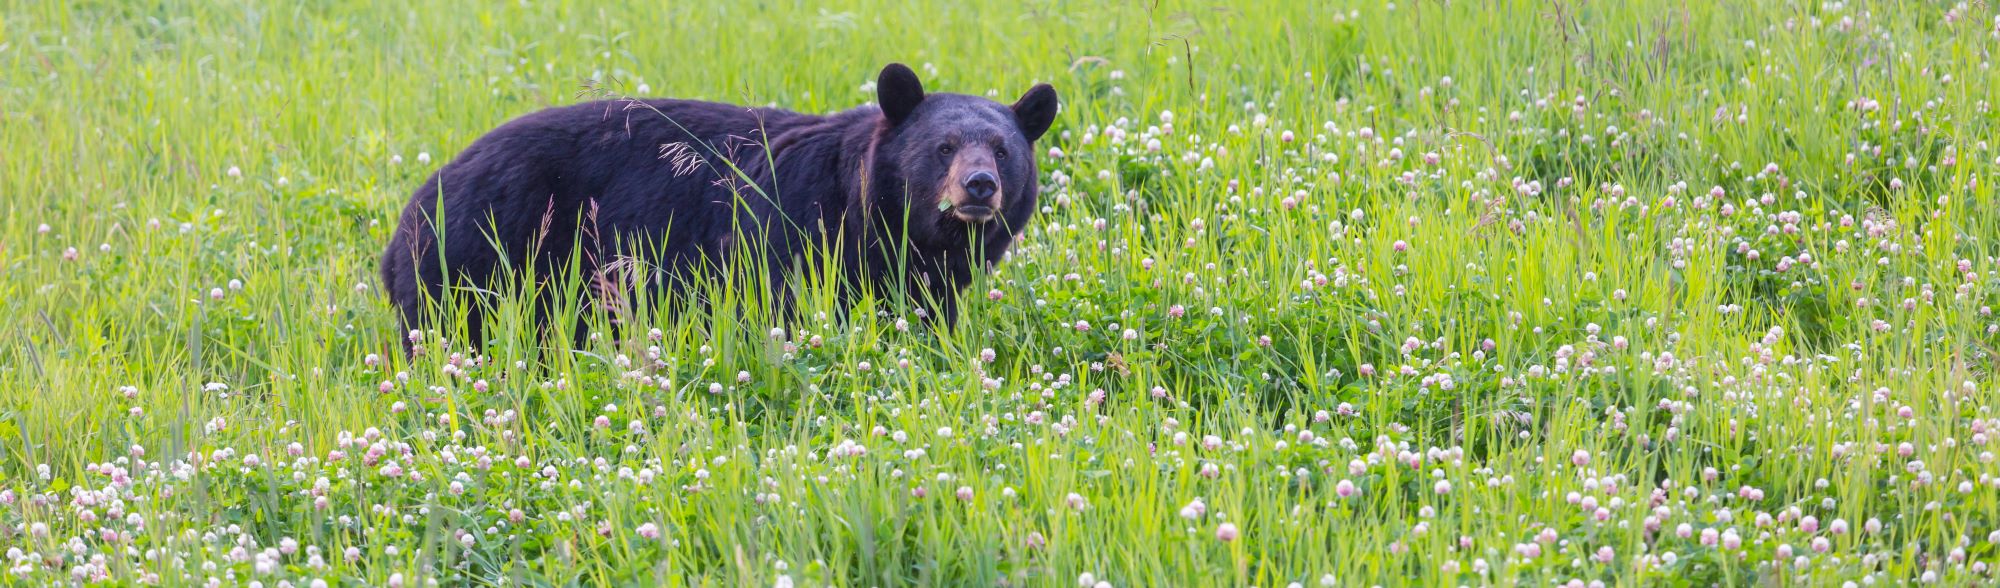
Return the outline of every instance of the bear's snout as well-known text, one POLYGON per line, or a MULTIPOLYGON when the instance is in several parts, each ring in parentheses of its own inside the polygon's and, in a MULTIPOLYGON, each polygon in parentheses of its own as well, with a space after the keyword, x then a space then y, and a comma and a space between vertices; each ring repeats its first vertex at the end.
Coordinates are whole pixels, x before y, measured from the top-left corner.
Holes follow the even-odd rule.
POLYGON ((968 223, 980 223, 992 219, 1004 201, 1004 191, 998 175, 994 169, 995 163, 990 153, 982 153, 977 150, 967 150, 972 152, 962 154, 956 158, 947 174, 943 198, 950 207, 953 216, 968 223))

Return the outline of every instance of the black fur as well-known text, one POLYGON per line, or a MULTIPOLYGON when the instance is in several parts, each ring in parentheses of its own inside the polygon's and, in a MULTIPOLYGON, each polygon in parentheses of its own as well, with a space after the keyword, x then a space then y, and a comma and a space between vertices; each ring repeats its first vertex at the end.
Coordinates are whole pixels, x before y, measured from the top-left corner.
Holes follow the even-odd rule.
MULTIPOLYGON (((1044 83, 1030 90, 1012 107, 969 95, 925 94, 913 71, 893 63, 878 78, 879 107, 867 106, 824 116, 686 100, 602 101, 549 109, 512 120, 482 137, 441 168, 413 195, 381 260, 381 278, 407 329, 423 329, 448 283, 489 290, 504 264, 548 276, 568 267, 574 255, 586 276, 596 276, 613 260, 630 255, 661 271, 647 280, 649 292, 690 293, 689 286, 754 239, 773 278, 833 248, 846 280, 843 301, 864 285, 885 296, 901 290, 913 303, 949 323, 957 318, 956 296, 980 267, 997 263, 1038 207, 1033 142, 1047 130, 1057 110, 1055 91, 1044 83), (971 222, 939 208, 940 189, 953 165, 943 145, 965 145, 1004 155, 990 163, 1008 195, 989 221, 971 222), (443 236, 434 231, 441 201, 443 236)), ((475 311, 466 319, 473 344, 483 341, 481 318, 475 311)), ((769 302, 785 305, 782 292, 769 302)))

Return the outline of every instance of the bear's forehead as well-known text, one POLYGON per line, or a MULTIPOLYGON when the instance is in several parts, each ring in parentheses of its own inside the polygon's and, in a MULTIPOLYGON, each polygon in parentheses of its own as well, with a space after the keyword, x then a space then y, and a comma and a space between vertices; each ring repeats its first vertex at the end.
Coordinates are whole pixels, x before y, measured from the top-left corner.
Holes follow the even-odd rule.
POLYGON ((950 94, 933 94, 927 98, 917 114, 927 126, 931 126, 935 131, 952 134, 985 134, 1003 132, 1015 129, 1011 109, 993 101, 978 97, 950 94))

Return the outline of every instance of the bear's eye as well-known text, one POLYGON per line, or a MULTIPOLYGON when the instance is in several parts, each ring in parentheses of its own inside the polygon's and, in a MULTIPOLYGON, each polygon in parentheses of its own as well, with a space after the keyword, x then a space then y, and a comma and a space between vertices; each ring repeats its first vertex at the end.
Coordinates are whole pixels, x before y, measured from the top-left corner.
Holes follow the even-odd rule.
POLYGON ((995 149, 994 154, 996 159, 1003 160, 1007 158, 1007 152, 1003 149, 995 149))
POLYGON ((940 145, 938 149, 938 153, 943 156, 951 156, 955 152, 955 148, 948 144, 944 145, 940 145))

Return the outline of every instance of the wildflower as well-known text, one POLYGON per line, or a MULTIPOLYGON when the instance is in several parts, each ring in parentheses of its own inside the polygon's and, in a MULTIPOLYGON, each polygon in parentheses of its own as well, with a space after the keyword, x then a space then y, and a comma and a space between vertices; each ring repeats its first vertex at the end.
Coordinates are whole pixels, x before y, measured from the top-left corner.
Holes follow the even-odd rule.
POLYGON ((1190 520, 1198 519, 1204 515, 1207 509, 1206 505, 1200 498, 1196 498, 1180 510, 1179 514, 1182 518, 1190 520))

